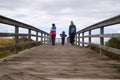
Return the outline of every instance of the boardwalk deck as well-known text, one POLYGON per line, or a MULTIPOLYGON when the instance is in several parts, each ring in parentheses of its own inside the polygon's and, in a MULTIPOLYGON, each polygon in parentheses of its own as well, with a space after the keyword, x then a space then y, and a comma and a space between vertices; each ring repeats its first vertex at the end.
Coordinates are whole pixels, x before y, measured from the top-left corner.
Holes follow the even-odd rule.
POLYGON ((93 80, 94 79, 102 79, 100 80, 107 79, 116 79, 120 80, 120 73, 118 72, 117 71, 115 67, 119 62, 112 60, 104 56, 101 56, 97 53, 91 50, 84 48, 77 47, 75 46, 71 46, 70 44, 66 44, 65 46, 58 44, 56 46, 52 46, 48 44, 46 45, 39 46, 31 49, 26 50, 18 54, 14 55, 11 57, 7 58, 7 60, 1 61, 0 64, 0 80, 74 80, 89 79, 93 80))

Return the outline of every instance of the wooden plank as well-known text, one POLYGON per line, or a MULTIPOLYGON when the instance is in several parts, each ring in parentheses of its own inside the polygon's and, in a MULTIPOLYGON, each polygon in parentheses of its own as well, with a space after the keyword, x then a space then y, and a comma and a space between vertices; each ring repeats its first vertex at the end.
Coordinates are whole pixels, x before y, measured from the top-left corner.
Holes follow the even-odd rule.
POLYGON ((120 15, 119 15, 117 16, 116 16, 112 18, 105 20, 100 22, 87 27, 77 32, 77 33, 81 33, 84 32, 98 28, 103 27, 107 27, 111 25, 119 24, 120 22, 120 15))
MULTIPOLYGON (((0 33, 0 37, 14 37, 16 35, 13 33, 0 33)), ((27 34, 16 34, 19 36, 30 36, 27 34)))
POLYGON ((42 43, 40 42, 42 41, 32 41, 30 42, 21 43, 14 45, 8 46, 4 46, 0 47, 0 51, 3 51, 13 49, 16 47, 21 46, 26 46, 30 44, 35 44, 33 43, 38 44, 42 43))
POLYGON ((91 30, 89 30, 89 44, 91 44, 91 30))
POLYGON ((30 29, 35 31, 42 32, 48 34, 47 32, 41 30, 36 28, 33 26, 20 22, 6 17, 0 15, 0 23, 6 24, 14 26, 18 26, 22 28, 25 28, 30 29))
MULTIPOLYGON (((102 34, 98 35, 100 34, 96 34, 89 36, 84 36, 84 38, 93 37, 102 37, 106 38, 104 37, 109 38, 115 37, 118 38, 120 37, 120 33, 114 33, 112 34, 102 34)), ((81 36, 80 38, 82 38, 81 36)))
POLYGON ((82 44, 90 44, 87 42, 79 42, 82 44))
POLYGON ((115 33, 113 34, 104 34, 103 37, 109 37, 107 38, 116 37, 116 38, 120 37, 120 33, 115 33))
POLYGON ((11 50, 9 49, 14 49, 15 45, 10 45, 12 46, 6 46, 0 47, 0 51, 11 50))
POLYGON ((90 46, 94 46, 98 48, 101 48, 102 49, 110 52, 113 53, 120 55, 120 49, 113 48, 102 45, 96 44, 90 44, 90 46))
POLYGON ((82 45, 84 48, 84 31, 82 34, 82 45))
POLYGON ((16 35, 13 33, 0 33, 0 37, 12 37, 16 35))

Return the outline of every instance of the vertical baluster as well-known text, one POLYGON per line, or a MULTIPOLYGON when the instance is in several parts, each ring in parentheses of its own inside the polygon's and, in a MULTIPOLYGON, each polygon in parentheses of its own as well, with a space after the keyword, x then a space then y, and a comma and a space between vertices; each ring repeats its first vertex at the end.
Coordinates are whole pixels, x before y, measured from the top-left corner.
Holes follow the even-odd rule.
POLYGON ((89 30, 89 48, 91 45, 91 30, 89 30))
POLYGON ((19 35, 18 37, 19 31, 19 27, 17 26, 15 26, 15 43, 14 52, 17 54, 18 53, 17 46, 19 39, 18 41, 19 35))
POLYGON ((103 38, 104 32, 104 27, 101 27, 100 30, 100 55, 102 55, 103 51, 102 52, 101 46, 104 45, 104 36, 103 38))
POLYGON ((82 32, 82 47, 84 47, 84 32, 82 32))

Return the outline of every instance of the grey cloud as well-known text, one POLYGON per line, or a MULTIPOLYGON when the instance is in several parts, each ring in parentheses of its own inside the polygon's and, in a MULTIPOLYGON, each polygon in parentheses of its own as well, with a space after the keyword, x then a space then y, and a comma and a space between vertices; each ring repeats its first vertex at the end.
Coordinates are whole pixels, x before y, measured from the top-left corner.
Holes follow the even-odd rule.
POLYGON ((1 0, 0 3, 0 8, 4 8, 12 10, 13 9, 23 8, 32 10, 45 11, 46 11, 48 15, 56 16, 67 15, 73 15, 77 17, 81 16, 86 17, 90 16, 93 17, 98 16, 102 15, 100 16, 106 15, 104 16, 108 15, 110 16, 119 14, 120 12, 120 0, 43 0, 45 1, 41 0, 1 0), (66 13, 61 13, 62 9, 63 10, 67 8, 70 8, 71 10, 70 12, 66 13))

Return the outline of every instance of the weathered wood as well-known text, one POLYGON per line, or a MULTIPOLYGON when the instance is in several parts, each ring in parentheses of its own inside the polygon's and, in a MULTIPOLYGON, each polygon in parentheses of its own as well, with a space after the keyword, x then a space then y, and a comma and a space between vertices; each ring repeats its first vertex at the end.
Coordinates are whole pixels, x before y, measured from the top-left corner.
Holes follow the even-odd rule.
POLYGON ((34 44, 38 45, 36 44, 41 44, 41 41, 31 41, 29 42, 21 43, 14 45, 8 46, 4 46, 0 47, 0 51, 3 51, 13 49, 16 47, 21 46, 29 46, 30 44, 34 44))
MULTIPOLYGON (((0 15, 0 23, 14 26, 15 28, 15 33, 0 33, 0 37, 15 37, 15 45, 6 47, 0 47, 0 50, 5 50, 9 49, 14 48, 14 52, 17 53, 18 53, 17 48, 19 46, 21 46, 21 44, 19 44, 18 40, 19 42, 18 38, 19 40, 19 37, 23 36, 27 36, 29 39, 30 40, 31 40, 31 36, 37 37, 36 38, 37 43, 35 43, 37 47, 37 45, 42 43, 38 42, 38 37, 44 38, 42 37, 44 36, 38 36, 38 31, 39 32, 43 34, 45 34, 50 35, 48 33, 39 29, 27 24, 14 20, 0 15), (26 34, 21 34, 20 35, 19 30, 20 26, 21 28, 25 28, 28 29, 28 33, 26 34), (36 32, 37 32, 36 34, 31 34, 31 30, 35 31, 36 32)), ((31 43, 27 42, 22 44, 24 47, 26 45, 31 46, 29 45, 33 43, 29 42, 31 43)))
POLYGON ((110 52, 113 53, 120 55, 120 49, 110 48, 112 47, 107 47, 103 45, 95 44, 91 43, 93 44, 89 44, 92 46, 96 46, 94 47, 101 48, 102 49, 110 52))
POLYGON ((43 44, 43 33, 41 33, 41 41, 43 44))
POLYGON ((89 30, 89 44, 91 44, 91 30, 89 30))
MULTIPOLYGON (((16 35, 13 33, 0 33, 0 37, 14 37, 16 35)), ((18 36, 21 36, 19 37, 24 36, 30 36, 27 34, 18 34, 18 36)))
POLYGON ((44 43, 46 43, 46 34, 44 34, 44 43))
MULTIPOLYGON (((84 38, 93 37, 103 37, 110 38, 114 37, 119 38, 120 37, 120 33, 114 33, 112 34, 96 34, 88 36, 83 36, 85 37, 84 38)), ((84 37, 80 37, 81 38, 83 38, 84 37)))
POLYGON ((0 47, 0 51, 11 50, 9 49, 14 49, 15 45, 10 45, 12 46, 4 46, 0 47))
POLYGON ((18 26, 22 28, 25 28, 30 29, 36 31, 42 32, 48 34, 47 32, 43 31, 32 26, 18 21, 5 17, 0 15, 0 23, 6 24, 14 26, 18 26))
POLYGON ((0 33, 0 37, 12 37, 16 35, 13 33, 0 33))
MULTIPOLYGON (((82 44, 90 44, 87 42, 79 42, 82 44)), ((83 45, 83 47, 84 47, 84 46, 83 45)))
POLYGON ((119 38, 120 37, 120 33, 114 33, 112 34, 106 34, 100 36, 111 38, 114 37, 119 38))
POLYGON ((36 33, 36 41, 38 41, 38 30, 36 33))
POLYGON ((78 44, 80 47, 80 33, 78 33, 78 44))
POLYGON ((0 80, 120 80, 120 74, 114 66, 116 66, 120 64, 120 62, 114 60, 114 61, 110 59, 105 56, 99 56, 99 54, 89 49, 80 47, 74 47, 69 44, 65 44, 64 46, 58 45, 57 43, 55 47, 50 44, 46 45, 43 45, 30 49, 24 51, 17 55, 11 56, 3 61, 6 61, 4 62, 0 62, 0 80))
POLYGON ((79 35, 75 34, 75 43, 77 46, 78 41, 77 43, 77 36, 79 35))
MULTIPOLYGON (((104 45, 104 37, 101 36, 100 39, 100 45, 104 45)), ((104 27, 101 27, 100 30, 100 34, 103 35, 104 35, 104 27)))
POLYGON ((31 40, 31 29, 28 29, 28 36, 29 34, 28 39, 31 40))
POLYGON ((82 34, 82 45, 84 48, 84 31, 82 34))
POLYGON ((120 22, 120 15, 119 15, 117 16, 116 16, 112 18, 102 21, 93 25, 87 27, 77 32, 77 33, 81 33, 84 32, 98 28, 102 27, 106 27, 112 25, 119 24, 120 22))
MULTIPOLYGON (((16 35, 13 33, 0 33, 0 37, 14 37, 16 35)), ((22 36, 28 36, 29 39, 31 39, 30 35, 31 36, 37 37, 35 36, 37 35, 31 34, 32 35, 26 34, 25 34, 21 33, 23 34, 19 34, 17 35, 21 37, 22 36)), ((42 36, 37 36, 40 37, 42 36)))
POLYGON ((18 37, 19 31, 19 27, 17 26, 15 26, 15 43, 14 52, 17 53, 18 53, 17 48, 17 46, 16 46, 19 42, 18 43, 19 39, 19 35, 18 37))
MULTIPOLYGON (((84 38, 88 38, 89 40, 88 46, 89 45, 91 44, 91 38, 96 37, 96 38, 100 38, 100 46, 99 44, 100 48, 99 46, 100 50, 100 53, 102 53, 102 51, 103 47, 102 47, 104 44, 104 38, 107 38, 118 37, 116 38, 120 37, 120 33, 115 33, 111 34, 113 33, 109 34, 104 34, 104 27, 109 27, 111 25, 119 24, 120 22, 120 15, 114 17, 100 22, 92 25, 81 30, 77 32, 77 34, 81 34, 82 32, 82 36, 79 37, 82 38, 82 42, 79 42, 83 44, 81 45, 88 44, 84 42, 84 38), (98 34, 91 34, 91 30, 98 29, 96 28, 100 28, 100 33, 98 34), (89 35, 85 36, 84 35, 83 33, 87 32, 88 31, 89 31, 89 35)), ((117 49, 113 50, 114 48, 113 49, 109 48, 112 49, 108 51, 115 53, 113 52, 116 51, 115 54, 117 51, 117 49), (114 51, 111 51, 112 50, 114 51)))

